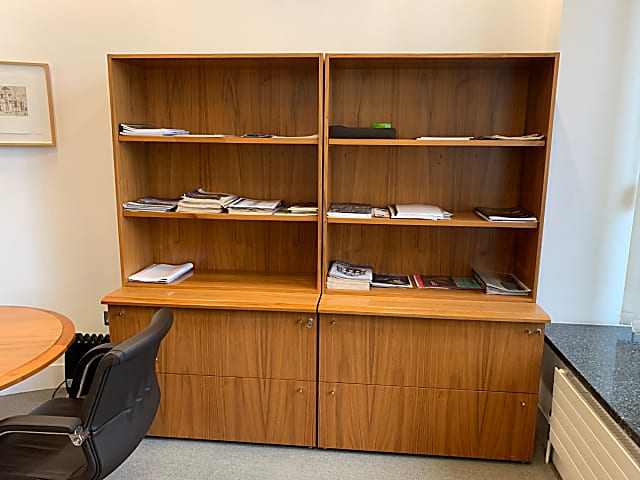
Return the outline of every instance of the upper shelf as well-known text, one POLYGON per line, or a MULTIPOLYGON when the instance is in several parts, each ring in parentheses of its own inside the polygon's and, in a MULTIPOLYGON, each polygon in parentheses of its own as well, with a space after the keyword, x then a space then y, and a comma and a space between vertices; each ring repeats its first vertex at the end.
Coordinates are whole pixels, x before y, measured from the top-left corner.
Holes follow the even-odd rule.
POLYGON ((538 228, 538 222, 492 222, 482 219, 472 212, 460 212, 454 213, 453 218, 440 220, 402 219, 392 218, 327 218, 327 223, 332 224, 351 224, 374 225, 411 226, 450 227, 496 228, 534 229, 538 228))
POLYGON ((402 146, 417 147, 440 146, 471 147, 545 147, 545 140, 440 140, 426 140, 404 139, 329 139, 329 145, 364 146, 402 146))
POLYGON ((271 214, 267 215, 249 214, 211 213, 163 212, 137 211, 129 211, 123 210, 123 216, 127 217, 150 218, 177 219, 223 220, 256 221, 296 222, 317 222, 318 215, 277 215, 271 214))
POLYGON ((320 142, 318 138, 300 137, 274 138, 255 138, 233 137, 214 137, 202 135, 166 136, 135 136, 119 135, 119 142, 141 142, 164 143, 195 143, 200 144, 204 143, 227 144, 243 144, 288 145, 316 145, 320 142))

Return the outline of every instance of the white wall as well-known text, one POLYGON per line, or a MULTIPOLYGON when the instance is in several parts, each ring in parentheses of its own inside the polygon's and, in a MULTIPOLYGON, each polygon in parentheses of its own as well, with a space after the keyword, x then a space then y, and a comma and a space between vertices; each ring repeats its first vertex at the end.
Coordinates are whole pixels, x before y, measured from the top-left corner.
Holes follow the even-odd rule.
POLYGON ((595 0, 565 0, 560 33, 560 68, 548 190, 540 281, 539 303, 551 316, 554 322, 617 324, 620 318, 632 225, 639 164, 640 100, 640 6, 636 0, 599 1, 595 0))
POLYGON ((186 0, 179 2, 123 1, 97 2, 89 6, 68 0, 53 2, 21 0, 6 11, 0 34, 0 60, 39 61, 50 63, 58 141, 57 148, 0 147, 0 201, 4 206, 2 213, 0 303, 42 306, 69 315, 80 331, 102 331, 100 297, 120 285, 114 189, 109 126, 106 53, 143 52, 374 52, 555 51, 562 48, 558 122, 554 143, 541 277, 541 303, 558 321, 612 321, 621 294, 620 259, 612 270, 606 249, 615 244, 627 245, 625 220, 629 209, 619 203, 618 189, 627 186, 625 170, 610 174, 610 165, 621 157, 611 149, 622 88, 618 76, 625 57, 623 35, 627 31, 625 11, 633 1, 605 2, 567 0, 559 45, 562 2, 557 0, 386 0, 313 2, 306 0, 272 2, 240 0, 233 2, 186 0), (613 207, 617 213, 603 235, 604 209, 613 207), (585 207, 598 211, 595 218, 570 219, 585 207), (598 301, 596 281, 604 271, 606 290, 598 301), (578 201, 566 194, 572 189, 577 192, 578 201), (578 283, 567 288, 567 278, 578 283))

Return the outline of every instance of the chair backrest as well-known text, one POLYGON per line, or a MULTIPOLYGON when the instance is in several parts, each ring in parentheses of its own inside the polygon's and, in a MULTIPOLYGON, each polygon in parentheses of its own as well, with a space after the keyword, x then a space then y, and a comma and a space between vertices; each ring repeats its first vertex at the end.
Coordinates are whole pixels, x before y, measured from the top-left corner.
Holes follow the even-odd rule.
POLYGON ((97 472, 96 478, 103 478, 123 462, 135 449, 146 434, 155 416, 160 398, 160 391, 155 372, 155 363, 160 343, 169 330, 173 322, 173 314, 170 309, 164 308, 157 311, 146 329, 114 347, 101 358, 85 399, 82 417, 83 426, 92 433, 83 446, 89 463, 95 462, 88 468, 97 472))

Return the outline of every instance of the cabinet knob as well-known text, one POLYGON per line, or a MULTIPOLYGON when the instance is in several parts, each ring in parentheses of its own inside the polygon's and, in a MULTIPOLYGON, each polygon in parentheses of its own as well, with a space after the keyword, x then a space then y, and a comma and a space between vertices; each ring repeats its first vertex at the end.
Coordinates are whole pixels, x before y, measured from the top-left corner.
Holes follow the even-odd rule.
POLYGON ((336 395, 336 391, 334 390, 330 390, 329 393, 329 395, 334 396, 336 395))
POLYGON ((307 320, 307 328, 311 328, 313 327, 314 319, 313 317, 309 317, 307 320))
POLYGON ((117 314, 117 316, 124 316, 125 313, 124 310, 120 310, 117 314))
POLYGON ((335 326, 337 322, 335 321, 337 320, 331 320, 330 323, 331 326, 335 326))
POLYGON ((520 404, 522 408, 523 407, 526 407, 527 405, 527 403, 523 401, 522 400, 520 404))
POLYGON ((537 330, 536 328, 536 334, 538 335, 542 335, 542 329, 538 328, 537 330))
POLYGON ((304 391, 304 389, 302 388, 298 388, 297 391, 297 393, 303 393, 304 391))
POLYGON ((532 335, 533 331, 530 329, 526 329, 525 331, 527 334, 528 335, 532 335))

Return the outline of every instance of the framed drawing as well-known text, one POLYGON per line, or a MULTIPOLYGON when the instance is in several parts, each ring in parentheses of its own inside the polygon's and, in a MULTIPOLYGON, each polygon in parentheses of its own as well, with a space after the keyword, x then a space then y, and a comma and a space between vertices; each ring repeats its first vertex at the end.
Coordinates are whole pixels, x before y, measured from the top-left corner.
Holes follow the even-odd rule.
POLYGON ((40 63, 16 62, 0 61, 0 146, 55 146, 55 134, 48 64, 40 63))

